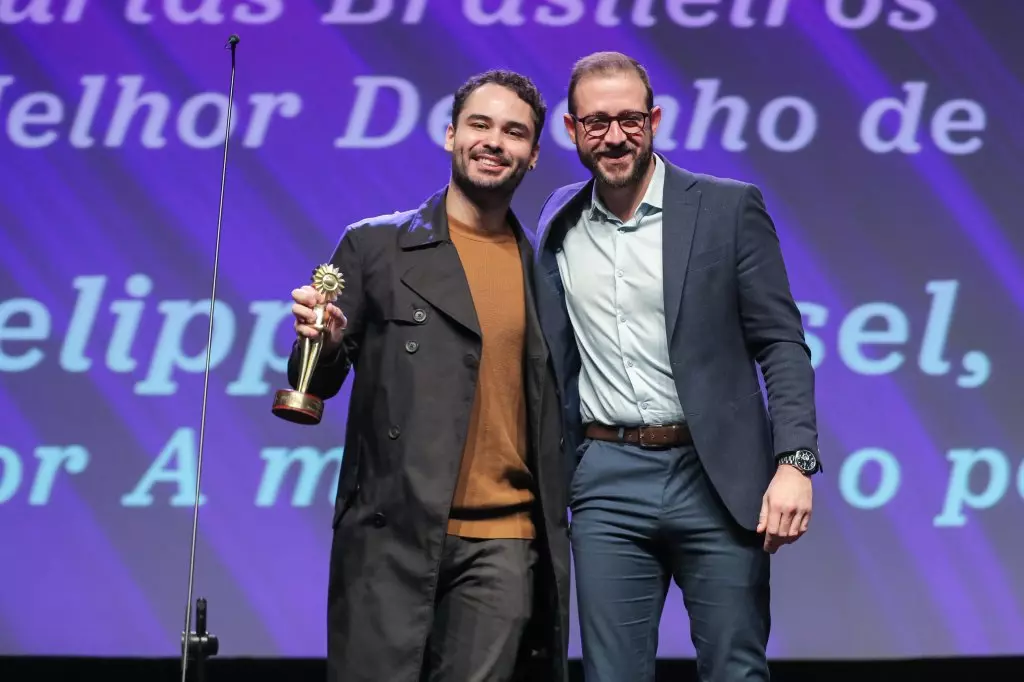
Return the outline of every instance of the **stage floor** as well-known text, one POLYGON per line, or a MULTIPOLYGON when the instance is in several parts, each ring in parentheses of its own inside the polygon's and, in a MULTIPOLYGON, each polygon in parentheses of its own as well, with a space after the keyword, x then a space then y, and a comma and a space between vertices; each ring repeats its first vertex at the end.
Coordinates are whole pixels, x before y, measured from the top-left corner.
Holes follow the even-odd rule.
MULTIPOLYGON (((908 682, 912 681, 931 682, 938 679, 1024 681, 1024 657, 1010 658, 960 659, 931 659, 916 661, 822 661, 800 662, 783 661, 772 663, 772 682, 908 682)), ((180 668, 177 659, 0 658, 0 679, 4 682, 37 682, 42 679, 80 679, 88 676, 108 682, 180 682, 180 668)), ((204 682, 223 682, 241 680, 247 682, 325 682, 325 666, 323 660, 297 659, 230 659, 214 658, 208 664, 204 682)), ((658 680, 668 682, 697 682, 696 669, 693 660, 661 660, 658 666, 658 680)), ((573 661, 571 668, 572 682, 583 682, 579 661, 573 661)))

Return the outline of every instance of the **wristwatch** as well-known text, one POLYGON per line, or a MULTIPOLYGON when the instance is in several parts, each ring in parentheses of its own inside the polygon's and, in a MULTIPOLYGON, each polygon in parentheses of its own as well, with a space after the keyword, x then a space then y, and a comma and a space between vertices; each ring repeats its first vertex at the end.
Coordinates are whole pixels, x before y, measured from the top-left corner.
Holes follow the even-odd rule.
POLYGON ((806 475, 812 475, 820 470, 820 464, 816 455, 813 451, 805 449, 798 449, 798 450, 780 455, 776 459, 777 464, 787 464, 795 467, 802 473, 806 475))

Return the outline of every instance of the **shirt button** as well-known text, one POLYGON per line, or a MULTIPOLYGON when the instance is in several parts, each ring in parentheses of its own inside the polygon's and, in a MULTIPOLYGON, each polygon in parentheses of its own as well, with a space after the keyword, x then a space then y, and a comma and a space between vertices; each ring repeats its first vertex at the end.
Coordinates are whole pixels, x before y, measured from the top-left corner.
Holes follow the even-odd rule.
POLYGON ((623 278, 623 270, 619 269, 618 271, 617 269, 616 275, 621 278, 622 276, 623 278))
POLYGON ((649 404, 647 403, 649 402, 642 402, 640 405, 641 409, 645 410, 648 409, 649 404))
POLYGON ((624 323, 626 320, 626 319, 625 315, 620 315, 618 318, 618 319, 620 323, 624 323))
POLYGON ((629 367, 633 367, 634 365, 634 364, 632 360, 628 360, 627 359, 626 364, 629 367))

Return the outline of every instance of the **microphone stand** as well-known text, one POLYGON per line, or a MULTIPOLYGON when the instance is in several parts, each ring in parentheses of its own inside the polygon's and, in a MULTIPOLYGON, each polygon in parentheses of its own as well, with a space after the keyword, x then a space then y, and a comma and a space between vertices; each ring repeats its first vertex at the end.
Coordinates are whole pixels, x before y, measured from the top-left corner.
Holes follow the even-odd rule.
POLYGON ((195 498, 193 512, 185 623, 181 639, 181 682, 187 682, 188 665, 191 658, 195 661, 196 682, 205 682, 205 664, 207 656, 215 656, 219 650, 219 641, 217 636, 207 632, 207 600, 199 597, 196 604, 196 629, 191 631, 192 603, 202 471, 207 404, 216 295, 228 152, 235 83, 235 52, 240 39, 236 34, 232 34, 224 48, 231 50, 231 65, 220 191, 209 315, 209 324, 197 460, 195 498))

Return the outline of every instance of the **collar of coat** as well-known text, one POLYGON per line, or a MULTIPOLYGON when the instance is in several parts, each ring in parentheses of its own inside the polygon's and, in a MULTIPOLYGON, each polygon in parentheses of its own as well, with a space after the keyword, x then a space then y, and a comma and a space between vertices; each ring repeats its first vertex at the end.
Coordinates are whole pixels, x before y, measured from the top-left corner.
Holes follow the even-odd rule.
MULTIPOLYGON (((413 210, 409 226, 399 237, 399 243, 403 251, 451 241, 445 205, 449 184, 446 184, 422 203, 418 208, 413 210)), ((527 242, 532 245, 532 238, 526 232, 511 207, 507 213, 507 219, 519 243, 527 242)))

